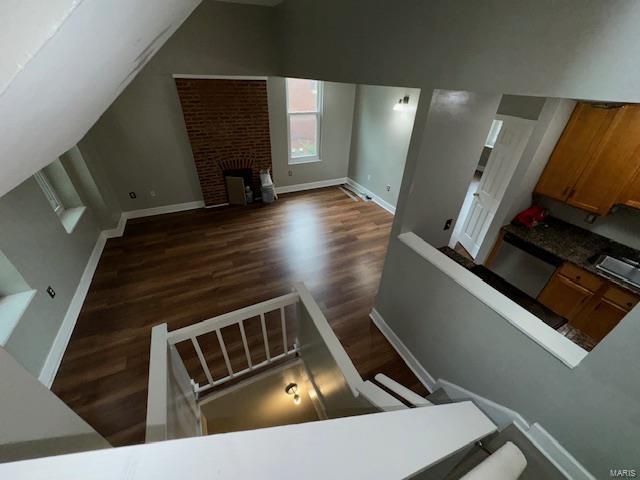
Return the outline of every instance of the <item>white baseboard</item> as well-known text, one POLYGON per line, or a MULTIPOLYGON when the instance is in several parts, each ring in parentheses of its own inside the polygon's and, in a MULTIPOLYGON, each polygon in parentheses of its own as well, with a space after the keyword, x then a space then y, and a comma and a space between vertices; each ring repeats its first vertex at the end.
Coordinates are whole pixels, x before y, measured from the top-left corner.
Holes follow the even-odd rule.
POLYGON ((596 480, 550 433, 537 423, 530 425, 528 421, 517 412, 444 379, 435 380, 433 376, 423 367, 388 325, 378 311, 374 308, 369 316, 372 320, 416 376, 431 392, 441 387, 453 401, 471 400, 481 410, 497 425, 500 430, 513 423, 536 447, 540 452, 564 474, 570 479, 583 480, 596 480))
MULTIPOLYGON (((127 221, 130 219, 139 218, 183 211, 201 208, 205 208, 204 201, 193 201, 195 202, 190 202, 168 205, 157 207, 122 212, 117 226, 114 228, 103 232, 106 236, 106 238, 112 238, 121 237, 124 233, 127 221)), ((208 208, 218 207, 229 204, 224 204, 222 205, 216 205, 208 208)))
POLYGON ((275 189, 276 194, 282 194, 295 192, 314 189, 327 187, 341 185, 347 183, 347 178, 343 177, 344 178, 339 178, 319 181, 293 185, 277 187, 275 189))
POLYGON ((200 208, 204 206, 203 201, 197 201, 131 211, 122 212, 117 226, 113 229, 103 231, 99 234, 94 248, 88 261, 75 293, 70 303, 60 328, 38 377, 41 383, 50 388, 55 378, 87 294, 96 269, 106 243, 107 239, 123 236, 128 219, 171 213, 200 208))
POLYGON ((204 201, 195 201, 193 202, 188 202, 144 209, 122 212, 126 219, 130 219, 139 218, 177 212, 190 210, 204 207, 204 201))
POLYGON ((347 178, 347 183, 354 188, 367 195, 378 205, 392 214, 395 215, 396 207, 372 192, 368 189, 361 185, 351 178, 347 178))
POLYGON ((410 369, 422 384, 431 392, 435 391, 437 387, 436 379, 431 375, 425 369, 395 333, 388 325, 378 311, 374 308, 370 314, 370 318, 394 348, 410 369))
POLYGON ((121 237, 124 233, 125 228, 127 219, 124 212, 122 212, 119 219, 118 223, 116 227, 112 229, 103 231, 107 239, 112 238, 121 237))
POLYGON ((49 388, 51 388, 77 321, 79 315, 84 302, 107 239, 105 232, 101 232, 99 235, 93 250, 90 256, 75 293, 70 303, 65 316, 39 375, 39 381, 49 388))

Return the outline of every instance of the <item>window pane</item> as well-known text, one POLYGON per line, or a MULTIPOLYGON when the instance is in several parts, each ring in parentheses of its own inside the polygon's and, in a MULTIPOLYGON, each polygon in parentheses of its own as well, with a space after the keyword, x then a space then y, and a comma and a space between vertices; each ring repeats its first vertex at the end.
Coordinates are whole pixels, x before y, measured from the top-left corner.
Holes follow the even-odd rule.
POLYGON ((307 115, 290 115, 290 138, 291 158, 295 158, 311 156, 318 156, 317 139, 317 118, 315 114, 307 115))
POLYGON ((316 80, 294 79, 287 79, 287 84, 288 104, 289 112, 314 112, 318 110, 318 83, 316 80))
POLYGON ((486 141, 485 146, 493 148, 494 147, 501 129, 502 127, 503 121, 494 119, 489 133, 486 141))

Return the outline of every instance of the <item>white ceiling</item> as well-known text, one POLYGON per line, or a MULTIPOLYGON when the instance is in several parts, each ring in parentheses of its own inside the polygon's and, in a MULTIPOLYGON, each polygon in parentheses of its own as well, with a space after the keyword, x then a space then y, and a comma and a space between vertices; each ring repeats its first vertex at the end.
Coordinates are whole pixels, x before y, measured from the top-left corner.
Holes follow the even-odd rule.
POLYGON ((33 57, 51 36, 53 36, 66 17, 78 6, 80 0, 48 0, 44 3, 40 0, 3 0, 0 5, 0 94, 5 90, 18 73, 33 57))
POLYGON ((0 197, 77 143, 153 54, 172 34, 200 2, 199 0, 50 0, 3 0, 0 4, 0 126, 0 197))

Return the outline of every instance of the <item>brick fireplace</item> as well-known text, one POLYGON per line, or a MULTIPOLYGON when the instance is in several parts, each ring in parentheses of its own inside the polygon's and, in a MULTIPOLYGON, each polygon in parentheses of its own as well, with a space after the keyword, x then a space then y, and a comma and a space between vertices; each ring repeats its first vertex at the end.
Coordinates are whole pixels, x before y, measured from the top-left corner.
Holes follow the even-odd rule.
POLYGON ((227 203, 227 195, 224 177, 225 173, 248 177, 250 171, 251 177, 251 186, 255 195, 259 196, 259 170, 272 167, 266 80, 206 79, 175 78, 185 122, 204 199, 205 205, 210 206, 227 203))

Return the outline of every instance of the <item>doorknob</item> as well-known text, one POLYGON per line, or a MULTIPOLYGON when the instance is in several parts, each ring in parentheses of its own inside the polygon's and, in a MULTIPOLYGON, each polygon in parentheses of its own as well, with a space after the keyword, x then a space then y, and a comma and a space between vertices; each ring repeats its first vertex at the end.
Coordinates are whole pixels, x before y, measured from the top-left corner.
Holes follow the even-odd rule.
POLYGON ((477 192, 476 192, 472 194, 474 195, 472 196, 479 197, 480 194, 477 192))

